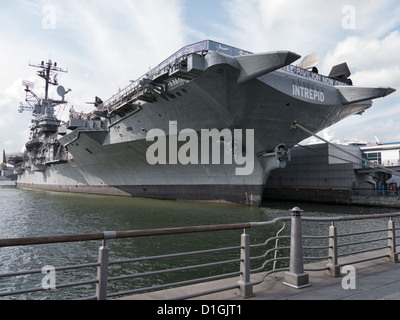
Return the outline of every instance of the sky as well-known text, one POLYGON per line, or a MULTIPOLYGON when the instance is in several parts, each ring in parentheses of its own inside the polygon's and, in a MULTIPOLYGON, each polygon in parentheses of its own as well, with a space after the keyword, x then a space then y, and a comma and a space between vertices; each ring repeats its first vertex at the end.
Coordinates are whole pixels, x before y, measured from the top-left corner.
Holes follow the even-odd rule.
MULTIPOLYGON (((68 0, 0 0, 0 150, 5 149, 9 153, 21 151, 29 136, 30 112, 18 113, 19 105, 26 99, 22 80, 34 82, 34 92, 43 93, 43 80, 36 76, 37 70, 28 66, 49 60, 55 61, 69 72, 59 74, 59 81, 65 88, 73 90, 66 96, 69 103, 68 108, 57 108, 58 116, 64 118, 68 116, 69 107, 73 105, 75 110, 91 111, 92 105, 86 104, 98 96, 105 100, 158 64, 185 45, 208 39, 220 42, 253 52, 266 52, 280 50, 290 50, 304 56, 316 51, 320 54, 318 68, 321 74, 329 74, 332 66, 347 61, 352 73, 351 78, 355 86, 393 87, 399 91, 386 98, 375 100, 373 107, 360 116, 353 116, 329 128, 330 137, 341 141, 355 139, 366 141, 398 142, 400 137, 400 2, 396 0, 162 0, 68 0)), ((54 99, 59 99, 54 89, 51 93, 54 99)))

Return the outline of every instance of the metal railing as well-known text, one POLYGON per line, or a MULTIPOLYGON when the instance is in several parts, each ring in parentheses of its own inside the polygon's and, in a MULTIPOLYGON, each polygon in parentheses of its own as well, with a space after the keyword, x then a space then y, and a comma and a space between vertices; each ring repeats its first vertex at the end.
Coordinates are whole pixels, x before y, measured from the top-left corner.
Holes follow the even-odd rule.
POLYGON ((327 275, 336 277, 340 275, 340 269, 343 265, 339 260, 343 257, 373 251, 379 252, 367 258, 352 260, 351 264, 359 263, 364 261, 384 258, 391 262, 398 262, 398 253, 396 245, 396 230, 393 218, 400 217, 400 213, 319 218, 313 217, 303 217, 299 208, 293 208, 291 216, 277 218, 271 221, 161 229, 110 232, 9 239, 0 239, 0 249, 24 246, 93 241, 102 241, 97 262, 51 268, 47 266, 41 269, 14 272, 0 273, 0 297, 15 297, 19 295, 49 290, 92 285, 96 286, 95 295, 82 298, 101 300, 175 287, 221 279, 231 279, 231 284, 176 298, 185 299, 238 288, 243 298, 253 297, 253 288, 264 281, 269 274, 285 271, 285 284, 299 289, 310 284, 306 271, 326 271, 327 275), (134 258, 114 260, 110 259, 109 242, 121 239, 213 232, 224 232, 231 230, 244 230, 240 245, 235 246, 134 258), (150 286, 114 292, 109 292, 110 283, 114 282, 192 270, 198 272, 197 270, 229 266, 231 270, 206 276, 187 279, 170 283, 154 284, 150 286), (114 266, 186 257, 198 257, 218 253, 222 258, 215 261, 142 272, 135 272, 114 276, 110 275, 110 268, 114 266), (1 288, 1 279, 32 275, 33 274, 44 274, 42 286, 12 291, 1 288), (337 224, 365 220, 375 220, 389 218, 388 226, 384 228, 337 234, 337 224), (97 275, 92 278, 60 284, 51 283, 51 272, 74 271, 85 268, 97 268, 97 275), (270 238, 261 243, 251 244, 249 230, 269 228, 280 223, 284 224, 275 237, 270 238), (302 224, 310 223, 330 224, 328 229, 326 226, 312 229, 329 231, 322 234, 302 235, 302 224), (315 260, 328 262, 317 268, 304 268, 306 262, 315 260), (279 235, 289 220, 291 227, 290 235, 279 235), (378 242, 379 246, 365 248, 359 246, 378 242), (354 239, 368 234, 368 239, 354 239), (377 237, 374 235, 382 233, 386 235, 377 237), (278 244, 291 240, 280 247, 278 244), (386 250, 384 254, 380 253, 382 249, 386 250), (303 255, 303 249, 307 254, 303 255), (384 241, 385 245, 380 244, 384 241))

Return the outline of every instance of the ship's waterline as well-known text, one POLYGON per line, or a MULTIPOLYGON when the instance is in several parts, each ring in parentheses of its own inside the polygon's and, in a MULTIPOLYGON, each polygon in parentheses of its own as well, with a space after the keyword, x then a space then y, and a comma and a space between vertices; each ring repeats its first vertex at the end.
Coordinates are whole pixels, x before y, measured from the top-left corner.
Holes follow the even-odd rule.
POLYGON ((186 165, 179 164, 173 165, 152 165, 142 161, 138 162, 132 159, 131 165, 142 173, 132 177, 132 171, 123 169, 127 166, 123 163, 118 167, 119 163, 116 158, 107 162, 111 165, 107 170, 101 169, 102 164, 84 164, 79 165, 76 161, 48 166, 45 171, 39 171, 25 170, 21 176, 24 183, 18 182, 19 188, 67 192, 127 196, 175 200, 173 199, 230 202, 256 206, 260 205, 262 199, 264 170, 259 162, 256 162, 254 173, 250 176, 236 176, 236 165, 219 164, 199 165, 192 164, 186 165), (92 172, 100 172, 103 180, 95 179, 92 172), (173 182, 178 181, 177 177, 183 176, 181 184, 173 182), (127 185, 127 180, 135 181, 135 184, 127 185), (152 184, 151 181, 158 181, 158 184, 152 184), (223 183, 215 183, 219 180, 223 183))
POLYGON ((19 188, 26 189, 63 192, 81 193, 103 195, 124 196, 129 196, 170 200, 185 200, 227 203, 235 203, 247 205, 258 206, 261 204, 263 187, 259 185, 246 185, 245 182, 242 186, 232 185, 144 185, 140 186, 136 185, 126 186, 89 186, 77 185, 73 186, 41 184, 19 184, 19 188))

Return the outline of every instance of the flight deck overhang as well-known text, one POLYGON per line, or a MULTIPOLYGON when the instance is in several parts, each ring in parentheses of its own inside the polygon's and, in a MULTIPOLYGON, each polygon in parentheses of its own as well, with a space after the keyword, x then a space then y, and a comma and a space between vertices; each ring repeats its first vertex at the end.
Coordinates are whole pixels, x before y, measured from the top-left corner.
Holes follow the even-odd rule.
POLYGON ((392 88, 388 87, 381 87, 373 88, 365 87, 343 86, 336 86, 341 96, 343 104, 352 104, 361 102, 374 99, 381 98, 385 97, 395 92, 396 90, 392 88))
POLYGON ((301 56, 293 52, 287 51, 277 51, 275 52, 265 53, 248 55, 244 56, 237 56, 236 59, 239 63, 240 67, 240 75, 238 81, 239 84, 255 79, 261 76, 274 71, 290 64, 299 59, 301 56))

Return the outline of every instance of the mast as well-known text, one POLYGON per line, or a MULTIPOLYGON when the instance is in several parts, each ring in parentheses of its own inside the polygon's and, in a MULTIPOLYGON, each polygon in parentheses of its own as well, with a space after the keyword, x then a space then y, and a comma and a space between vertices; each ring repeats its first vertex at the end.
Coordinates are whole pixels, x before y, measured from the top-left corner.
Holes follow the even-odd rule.
POLYGON ((57 66, 57 63, 49 59, 47 63, 43 61, 39 64, 30 64, 28 66, 38 68, 37 75, 45 80, 45 91, 43 96, 38 96, 33 90, 33 83, 28 81, 22 81, 25 88, 27 105, 21 104, 19 111, 32 111, 33 118, 31 122, 30 131, 31 131, 29 140, 25 145, 25 151, 23 157, 23 162, 22 167, 31 168, 35 171, 40 171, 45 170, 46 164, 51 162, 65 160, 66 156, 64 151, 57 139, 61 120, 57 118, 54 108, 59 105, 66 104, 65 95, 71 91, 69 88, 67 92, 63 86, 58 86, 57 76, 59 72, 67 73, 68 71, 57 66), (57 100, 53 99, 49 96, 49 90, 50 86, 57 86, 57 93, 62 99, 57 100))
POLYGON ((56 72, 60 72, 67 73, 68 71, 58 67, 56 62, 53 64, 52 60, 48 59, 50 60, 46 64, 43 60, 40 64, 35 65, 33 64, 29 64, 29 66, 41 69, 37 72, 38 76, 44 79, 45 81, 45 95, 44 99, 47 100, 48 98, 48 94, 49 86, 50 84, 55 86, 58 85, 57 74, 56 72))

